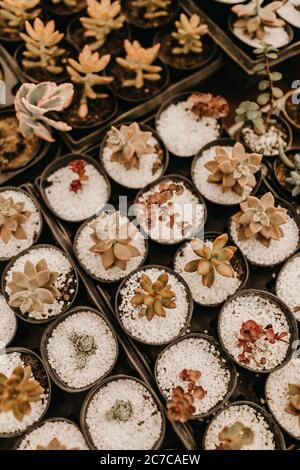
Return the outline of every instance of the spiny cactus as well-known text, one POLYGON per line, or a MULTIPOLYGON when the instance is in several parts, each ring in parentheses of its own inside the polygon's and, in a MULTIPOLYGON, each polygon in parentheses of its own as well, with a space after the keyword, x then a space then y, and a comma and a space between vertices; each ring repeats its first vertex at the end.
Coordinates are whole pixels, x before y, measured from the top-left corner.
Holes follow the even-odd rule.
POLYGON ((63 39, 64 34, 55 30, 55 24, 54 20, 44 23, 40 18, 36 18, 32 26, 29 21, 25 22, 26 33, 21 33, 20 36, 25 42, 26 51, 22 55, 26 58, 22 60, 22 64, 25 69, 30 69, 39 68, 47 70, 50 74, 57 75, 63 72, 63 67, 57 64, 59 58, 60 58, 64 55, 66 51, 58 46, 59 42, 63 39))
POLYGON ((162 69, 160 66, 152 65, 156 58, 161 44, 156 44, 155 46, 148 48, 143 48, 139 42, 135 40, 131 43, 127 38, 124 42, 124 46, 126 53, 126 59, 119 57, 116 60, 119 64, 130 72, 134 72, 137 76, 133 79, 127 79, 123 81, 123 87, 134 87, 138 89, 143 88, 145 80, 152 81, 156 81, 160 80, 160 73, 162 69))
POLYGON ((90 44, 91 51, 97 50, 103 46, 107 37, 112 31, 121 29, 123 26, 126 19, 125 15, 122 14, 121 9, 120 1, 102 0, 98 1, 94 0, 87 0, 87 12, 89 16, 81 18, 80 20, 85 30, 84 34, 86 38, 95 38, 95 41, 90 44))
POLYGON ((150 19, 154 19, 160 17, 166 16, 168 15, 168 11, 167 10, 170 4, 171 4, 171 0, 134 0, 131 5, 137 8, 145 9, 145 15, 144 13, 145 18, 150 19))
POLYGON ((292 187, 292 195, 293 197, 297 197, 300 193, 300 154, 295 154, 293 160, 290 160, 284 151, 282 145, 280 145, 279 150, 279 155, 281 160, 289 170, 290 171, 289 175, 290 176, 286 178, 286 182, 292 187))
POLYGON ((54 140, 47 126, 52 127, 61 131, 68 131, 72 128, 62 121, 56 121, 46 116, 49 111, 61 111, 69 106, 73 97, 73 84, 68 84, 56 85, 56 83, 50 82, 44 82, 37 85, 28 83, 23 84, 19 89, 15 98, 15 107, 20 129, 24 137, 30 137, 34 135, 46 141, 53 142, 54 140))
POLYGON ((239 450, 243 448, 243 446, 248 445, 252 443, 254 439, 254 434, 250 427, 246 427, 241 423, 236 421, 233 425, 229 426, 225 426, 219 434, 220 445, 218 447, 219 450, 239 450))
POLYGON ((89 111, 88 108, 88 100, 103 99, 109 96, 105 93, 95 92, 93 88, 95 86, 104 85, 110 83, 113 79, 113 77, 103 76, 99 75, 106 67, 110 60, 110 55, 105 55, 100 57, 98 52, 93 53, 87 44, 79 55, 78 62, 73 59, 69 59, 68 62, 67 70, 73 83, 74 83, 83 87, 83 89, 78 112, 79 116, 83 118, 87 116, 89 111))
POLYGON ((199 16, 195 14, 188 18, 183 12, 180 16, 180 20, 175 22, 176 28, 176 32, 172 32, 172 37, 178 42, 179 46, 172 49, 172 54, 178 54, 201 53, 203 50, 203 45, 201 39, 208 31, 208 26, 205 24, 200 24, 201 20, 199 16))
POLYGON ((0 0, 0 21, 1 31, 6 34, 12 36, 18 36, 20 32, 24 30, 25 21, 34 19, 39 16, 41 12, 41 8, 38 8, 41 0, 0 0))

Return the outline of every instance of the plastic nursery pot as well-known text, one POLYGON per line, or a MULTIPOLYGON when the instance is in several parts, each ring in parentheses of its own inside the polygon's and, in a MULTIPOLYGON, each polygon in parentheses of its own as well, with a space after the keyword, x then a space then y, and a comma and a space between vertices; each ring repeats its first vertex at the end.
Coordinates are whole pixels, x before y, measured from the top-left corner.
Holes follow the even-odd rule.
POLYGON ((162 427, 160 435, 157 440, 155 444, 151 450, 156 450, 160 448, 164 439, 165 434, 166 430, 166 421, 164 411, 161 405, 156 396, 151 389, 146 383, 139 379, 127 375, 121 374, 117 374, 109 377, 105 379, 98 385, 91 390, 86 396, 81 408, 80 415, 80 426, 83 434, 89 447, 93 450, 97 450, 95 446, 86 423, 86 416, 89 405, 94 396, 100 389, 108 384, 108 383, 119 380, 126 380, 128 379, 133 380, 138 383, 145 387, 155 402, 159 411, 160 411, 162 422, 162 427))
POLYGON ((293 128, 298 132, 300 131, 300 114, 298 110, 300 109, 299 99, 300 89, 294 90, 296 89, 292 89, 284 95, 283 100, 282 98, 283 103, 282 108, 283 106, 283 113, 284 117, 293 128), (293 99, 295 96, 295 103, 293 103, 293 99), (299 119, 298 116, 298 112, 299 114, 299 119))
MULTIPOLYGON (((240 287, 237 289, 236 293, 244 289, 248 281, 249 275, 249 268, 247 260, 239 248, 234 242, 233 240, 229 238, 227 244, 228 245, 235 246, 237 249, 232 259, 231 264, 238 272, 238 278, 240 279, 241 283, 240 287)), ((202 239, 211 241, 222 234, 221 232, 207 231, 209 232, 204 232, 202 239)), ((193 298, 194 303, 203 307, 207 307, 211 308, 216 307, 224 303, 227 299, 217 303, 209 304, 202 304, 198 302, 193 298)), ((173 268, 175 271, 175 260, 180 256, 185 245, 190 242, 186 242, 182 245, 181 245, 175 254, 173 264, 173 268)), ((201 282, 200 278, 198 282, 201 282)))
POLYGON ((236 388, 237 384, 237 373, 236 369, 234 365, 226 356, 222 350, 219 344, 213 337, 206 334, 200 333, 189 333, 189 334, 182 336, 174 341, 161 351, 156 360, 154 370, 156 383, 159 390, 162 395, 166 400, 167 398, 160 386, 157 376, 157 368, 163 354, 175 345, 190 338, 197 338, 205 340, 215 347, 219 353, 220 363, 221 361, 224 368, 226 363, 226 368, 230 374, 230 380, 227 393, 224 398, 206 413, 202 413, 197 415, 195 414, 190 417, 190 420, 201 420, 211 415, 215 414, 217 410, 224 407, 234 392, 236 388))
POLYGON ((54 320, 61 317, 65 311, 70 309, 77 295, 78 291, 78 285, 79 283, 77 270, 73 262, 69 256, 60 249, 53 245, 47 244, 38 244, 40 245, 35 245, 23 251, 11 260, 6 266, 3 272, 1 280, 1 288, 5 299, 8 304, 9 298, 7 293, 5 289, 6 283, 6 277, 9 271, 20 257, 22 257, 31 251, 44 248, 51 248, 56 250, 66 258, 70 264, 74 274, 75 286, 71 287, 74 289, 74 293, 70 302, 66 308, 62 312, 55 316, 50 317, 45 319, 39 319, 39 320, 28 317, 20 313, 19 309, 15 307, 11 307, 17 317, 24 321, 28 323, 35 324, 45 324, 54 320))
MULTIPOLYGON (((191 95, 196 92, 192 90, 191 90, 183 93, 178 94, 169 100, 163 103, 159 109, 155 117, 155 128, 158 129, 158 123, 162 113, 173 104, 175 105, 179 103, 179 102, 186 101, 190 95, 191 95)), ((223 132, 224 125, 224 121, 222 118, 218 120, 219 130, 219 136, 221 136, 223 132)), ((171 154, 175 156, 175 157, 187 159, 195 157, 193 156, 195 155, 186 156, 182 156, 178 154, 175 154, 169 150, 171 154)))
POLYGON ((217 328, 218 332, 219 341, 224 351, 236 365, 249 371, 256 374, 268 374, 281 368, 290 361, 295 351, 295 342, 298 338, 298 331, 297 322, 287 305, 274 295, 268 292, 256 289, 246 289, 238 292, 231 296, 223 305, 220 311, 217 328), (289 345, 287 350, 285 359, 274 368, 266 370, 259 370, 259 371, 249 367, 243 363, 239 362, 227 349, 222 340, 221 329, 221 321, 223 313, 229 303, 236 298, 245 296, 250 297, 254 296, 256 295, 269 301, 276 305, 283 313, 289 326, 290 336, 289 345))
MULTIPOLYGON (((276 279, 275 288, 276 297, 277 295, 279 298, 278 292, 278 288, 281 277, 283 272, 288 265, 292 263, 295 259, 295 258, 300 257, 300 252, 299 252, 295 254, 287 260, 281 269, 276 279)), ((295 285, 295 289, 297 289, 297 287, 299 286, 295 285)), ((298 321, 300 322, 300 318, 298 321)))
POLYGON ((72 17, 85 10, 86 6, 86 0, 77 0, 75 7, 68 8, 68 6, 63 2, 55 3, 50 0, 43 0, 42 3, 43 8, 56 20, 59 21, 69 22, 72 17))
MULTIPOLYGON (((199 204, 201 204, 203 208, 203 218, 201 224, 197 227, 193 231, 194 236, 202 231, 207 219, 207 208, 204 199, 200 193, 191 181, 187 178, 181 175, 173 174, 169 174, 171 175, 166 175, 159 178, 153 182, 148 184, 142 189, 138 193, 135 198, 134 203, 134 207, 138 204, 139 199, 143 196, 143 194, 151 190, 156 186, 166 182, 182 183, 186 188, 190 190, 193 195, 198 198, 199 204)), ((151 238, 151 232, 147 231, 141 227, 140 229, 144 234, 155 242, 167 246, 178 245, 188 238, 184 237, 178 241, 176 240, 171 243, 151 238)), ((135 214, 138 222, 138 220, 135 207, 135 214)))
POLYGON ((170 8, 167 15, 155 18, 153 20, 145 18, 145 8, 135 8, 133 4, 134 4, 134 0, 124 0, 122 5, 123 11, 127 18, 127 21, 135 27, 144 30, 152 30, 166 25, 173 22, 177 16, 179 12, 180 4, 180 0, 174 0, 171 2, 170 8))
MULTIPOLYGON (((191 179, 197 188, 194 173, 195 167, 197 163, 199 158, 201 158, 203 152, 213 147, 219 146, 222 147, 233 147, 237 141, 233 139, 227 138, 219 138, 209 143, 203 147, 201 149, 194 158, 192 162, 191 169, 191 179)), ((256 180, 256 184, 251 193, 252 196, 256 194, 261 184, 262 180, 262 174, 260 169, 255 175, 256 180)), ((239 203, 228 204, 224 203, 218 203, 212 200, 208 199, 208 196, 203 195, 204 198, 213 204, 220 206, 229 207, 235 207, 239 205, 239 203)), ((247 153, 252 153, 250 148, 245 144, 243 144, 247 153)))
MULTIPOLYGON (((45 191, 49 184, 47 180, 52 174, 61 168, 66 167, 72 162, 77 159, 84 160, 89 164, 94 166, 99 173, 104 179, 107 186, 107 201, 109 200, 111 193, 111 188, 109 180, 104 171, 96 160, 90 156, 85 154, 70 153, 59 158, 50 163, 43 172, 41 176, 40 185, 41 194, 43 199, 50 211, 54 213, 56 217, 60 218, 60 219, 65 221, 70 222, 69 220, 64 218, 56 212, 50 203, 46 195, 45 191)), ((76 220, 72 220, 72 222, 77 223, 81 223, 83 219, 76 220)))
POLYGON ((229 404, 217 412, 212 419, 207 427, 203 437, 202 444, 202 449, 206 450, 206 446, 205 444, 208 431, 218 417, 220 415, 226 410, 231 407, 238 405, 246 405, 253 408, 263 416, 273 434, 276 448, 276 450, 286 450, 285 441, 281 431, 278 427, 272 416, 262 407, 250 401, 244 401, 237 401, 233 403, 229 404))
POLYGON ((163 346, 169 344, 173 341, 185 334, 190 324, 192 318, 193 310, 193 301, 191 293, 187 283, 181 276, 174 271, 169 268, 168 267, 154 264, 150 265, 146 265, 138 268, 133 271, 127 276, 123 280, 119 286, 115 298, 115 310, 118 321, 121 327, 126 334, 136 341, 145 345, 150 346, 163 346), (187 295, 188 305, 188 311, 184 326, 176 336, 168 340, 159 343, 155 343, 147 342, 133 335, 123 324, 121 319, 119 306, 121 299, 121 292, 124 287, 133 275, 139 272, 146 272, 150 269, 156 269, 165 272, 174 276, 178 281, 182 283, 185 289, 187 295))
MULTIPOLYGON (((290 172, 294 170, 287 167, 278 156, 274 161, 272 166, 274 176, 284 195, 288 197, 291 201, 295 200, 295 201, 299 199, 299 196, 294 198, 292 196, 292 187, 286 182, 286 178, 289 177, 290 172)), ((293 157, 297 154, 300 154, 300 147, 292 148, 285 151, 285 153, 290 160, 293 161, 293 157)))
POLYGON ((46 369, 54 383, 60 388, 65 391, 69 393, 78 393, 86 391, 97 385, 102 382, 104 378, 110 375, 117 361, 119 352, 118 341, 115 333, 110 323, 106 317, 100 312, 93 308, 87 307, 83 307, 79 306, 72 309, 65 313, 47 327, 44 332, 41 339, 40 348, 42 358, 46 369), (58 375, 52 367, 49 362, 49 358, 47 350, 47 343, 53 332, 57 328, 59 324, 67 318, 75 314, 83 311, 88 311, 93 313, 99 316, 106 324, 109 328, 113 336, 115 342, 116 350, 116 355, 115 359, 113 363, 107 372, 101 377, 89 385, 80 388, 76 388, 70 387, 60 379, 58 375))
MULTIPOLYGON (((163 152, 163 169, 160 177, 164 175, 168 167, 169 161, 169 153, 164 143, 159 135, 156 130, 147 125, 142 123, 138 123, 142 131, 147 131, 152 133, 154 138, 157 140, 159 146, 163 152)), ((107 132, 101 143, 99 153, 100 162, 103 168, 105 169, 103 158, 103 152, 107 144, 108 133, 107 132)), ((118 181, 106 170, 105 170, 111 179, 120 186, 125 187, 130 190, 139 190, 142 186, 132 188, 132 187, 123 185, 118 181)), ((119 128, 124 125, 127 126, 133 123, 131 122, 123 122, 121 125, 117 126, 119 128)), ((154 179, 151 183, 155 181, 154 179)))
MULTIPOLYGON (((43 225, 43 220, 39 206, 39 205, 36 199, 30 194, 22 189, 18 187, 10 186, 2 186, 4 187, 0 187, 0 195, 4 192, 9 190, 22 193, 22 194, 26 195, 26 197, 30 199, 35 206, 37 212, 39 216, 40 222, 40 224, 39 231, 36 233, 31 246, 32 246, 37 242, 40 237, 42 231, 43 225)), ((11 259, 11 256, 7 257, 0 257, 0 262, 5 261, 11 259)))
POLYGON ((36 425, 42 421, 48 410, 50 404, 51 398, 51 383, 49 375, 45 367, 41 358, 33 351, 26 348, 20 347, 5 348, 5 354, 18 353, 26 357, 30 356, 33 357, 38 364, 39 367, 27 363, 23 360, 26 365, 31 365, 32 369, 33 375, 36 376, 36 371, 43 370, 47 384, 47 387, 44 386, 48 394, 46 406, 43 412, 38 420, 33 424, 28 426, 25 430, 21 430, 16 432, 6 433, 0 433, 0 438, 13 438, 18 437, 27 432, 31 431, 36 425))

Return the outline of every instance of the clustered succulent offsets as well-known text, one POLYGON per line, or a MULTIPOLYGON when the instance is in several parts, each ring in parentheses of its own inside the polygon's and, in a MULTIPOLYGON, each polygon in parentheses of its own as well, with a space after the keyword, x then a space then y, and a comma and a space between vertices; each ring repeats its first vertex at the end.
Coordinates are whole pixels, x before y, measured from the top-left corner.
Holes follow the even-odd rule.
POLYGON ((201 53, 203 50, 203 46, 201 38, 208 33, 208 26, 205 24, 201 24, 201 20, 199 16, 195 14, 189 18, 183 13, 181 13, 179 21, 175 21, 176 31, 172 33, 172 36, 179 45, 171 50, 173 54, 178 54, 201 53))
POLYGON ((27 235, 24 226, 28 221, 31 215, 31 211, 24 210, 25 203, 21 202, 16 203, 11 196, 6 198, 0 194, 0 238, 6 245, 13 238, 18 240, 22 240, 27 239, 27 235))

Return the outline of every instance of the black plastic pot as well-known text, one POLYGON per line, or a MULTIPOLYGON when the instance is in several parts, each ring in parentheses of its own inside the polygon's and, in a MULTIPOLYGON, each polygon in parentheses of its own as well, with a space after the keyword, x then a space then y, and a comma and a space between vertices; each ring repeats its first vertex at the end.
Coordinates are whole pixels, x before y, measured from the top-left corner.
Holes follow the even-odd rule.
POLYGON ((197 415, 195 414, 191 416, 190 420, 201 420, 215 413, 226 404, 231 397, 234 392, 237 385, 237 374, 235 366, 228 359, 220 347, 217 341, 212 337, 202 333, 190 333, 177 339, 167 346, 158 356, 155 363, 155 370, 154 368, 156 382, 159 389, 164 398, 167 399, 160 386, 157 376, 157 370, 159 362, 166 351, 173 347, 175 345, 181 342, 191 338, 197 338, 202 339, 206 341, 211 345, 216 348, 219 353, 218 358, 223 368, 225 368, 229 371, 230 375, 230 381, 227 392, 223 399, 206 413, 202 413, 197 415))
POLYGON ((110 323, 106 317, 99 311, 93 308, 87 307, 83 307, 79 306, 68 311, 62 315, 55 321, 48 326, 45 330, 41 339, 40 349, 42 358, 45 366, 51 378, 56 385, 60 388, 66 392, 74 394, 86 391, 97 385, 103 381, 106 376, 110 375, 116 363, 118 358, 119 350, 117 338, 115 333, 110 323), (49 362, 49 358, 47 348, 47 343, 53 332, 58 326, 61 322, 65 320, 72 315, 83 311, 88 311, 93 313, 99 316, 106 324, 109 328, 113 336, 115 341, 116 351, 116 356, 114 362, 104 375, 92 383, 86 386, 78 388, 71 387, 66 384, 58 375, 49 362))
MULTIPOLYGON (((289 173, 294 170, 293 169, 287 168, 285 164, 283 163, 279 157, 278 157, 274 160, 272 168, 273 170, 273 175, 276 181, 284 195, 286 195, 288 199, 290 202, 299 200, 300 196, 293 198, 292 193, 292 188, 291 186, 280 179, 279 174, 280 168, 281 168, 286 171, 285 172, 285 177, 289 177, 289 173)), ((300 147, 295 148, 295 147, 285 151, 286 154, 291 160, 292 161, 295 154, 300 154, 300 147)))
POLYGON ((234 362, 240 367, 257 374, 268 374, 281 368, 291 360, 296 348, 295 343, 298 339, 298 329, 296 320, 288 307, 276 296, 268 292, 255 289, 248 289, 246 290, 242 290, 236 293, 227 300, 221 309, 218 319, 218 335, 220 343, 224 351, 231 359, 234 362), (221 326, 221 321, 223 313, 226 308, 231 301, 240 297, 246 297, 244 296, 250 297, 257 296, 266 299, 276 305, 283 313, 289 326, 290 337, 287 351, 285 359, 278 365, 272 369, 264 370, 257 370, 247 366, 243 363, 240 363, 227 349, 222 340, 221 326))
MULTIPOLYGON (((235 246, 237 249, 231 261, 231 265, 235 266, 235 264, 239 264, 242 266, 243 270, 242 276, 239 278, 241 282, 240 286, 236 292, 238 292, 243 289, 244 289, 247 283, 249 276, 249 268, 248 263, 245 257, 241 251, 238 247, 233 241, 234 240, 229 239, 227 245, 235 246)), ((204 232, 203 240, 213 240, 222 234, 219 232, 214 232, 204 232)), ((196 301, 193 296, 193 292, 190 288, 193 300, 196 304, 200 305, 203 307, 216 307, 224 303, 228 299, 224 299, 222 302, 210 304, 202 304, 196 301)), ((173 266, 174 271, 175 269, 175 262, 177 258, 181 255, 183 249, 189 242, 184 243, 177 251, 174 257, 173 266)), ((200 278, 199 276, 199 282, 202 282, 200 278)), ((195 259, 198 257, 195 255, 195 259)))
POLYGON ((141 30, 144 32, 148 30, 151 32, 155 29, 165 26, 170 23, 174 22, 174 21, 177 16, 179 12, 180 6, 180 0, 172 0, 171 5, 171 13, 167 16, 161 17, 163 21, 160 21, 160 16, 156 21, 152 22, 147 20, 144 15, 146 11, 142 11, 141 18, 135 17, 132 11, 143 10, 145 9, 140 9, 134 8, 132 4, 134 2, 131 0, 124 0, 123 5, 123 10, 128 22, 136 28, 141 30))
POLYGON ((44 244, 38 244, 40 245, 35 245, 28 249, 23 251, 10 261, 6 266, 3 272, 1 282, 1 289, 7 303, 9 302, 9 297, 5 289, 6 285, 6 277, 8 272, 14 265, 17 260, 33 250, 36 250, 42 248, 51 248, 56 250, 62 254, 69 262, 73 270, 74 278, 76 282, 75 291, 70 302, 60 314, 55 316, 50 317, 46 319, 39 319, 39 320, 27 317, 27 316, 22 314, 19 309, 15 307, 10 307, 18 317, 24 321, 33 324, 44 324, 52 321, 56 319, 62 315, 67 309, 70 309, 77 295, 78 289, 78 274, 73 262, 68 255, 54 245, 44 244))
POLYGON ((71 9, 64 5, 64 3, 62 2, 58 4, 54 4, 51 0, 42 0, 42 5, 45 11, 55 20, 57 24, 62 22, 64 24, 69 22, 74 16, 78 15, 78 13, 83 11, 86 7, 85 5, 85 1, 78 1, 76 2, 83 5, 80 8, 76 7, 75 9, 71 9))
POLYGON ((90 391, 83 402, 80 414, 80 423, 83 434, 89 447, 93 450, 97 450, 94 444, 87 425, 86 422, 86 414, 90 403, 96 393, 103 387, 109 383, 117 380, 128 379, 133 380, 144 386, 151 395, 156 404, 158 409, 160 412, 162 420, 162 426, 161 433, 152 449, 152 450, 156 450, 160 448, 164 439, 165 434, 166 430, 166 422, 164 412, 160 403, 157 398, 147 384, 137 378, 121 374, 118 374, 105 379, 100 384, 90 391))
MULTIPOLYGON (((285 264, 283 266, 278 274, 277 279, 276 277, 275 292, 277 297, 280 298, 280 297, 278 294, 278 286, 282 273, 289 264, 293 262, 295 258, 300 257, 300 252, 298 252, 287 260, 285 264)), ((295 289, 299 288, 297 287, 299 286, 295 285, 295 289)), ((300 322, 300 318, 298 321, 300 322)))

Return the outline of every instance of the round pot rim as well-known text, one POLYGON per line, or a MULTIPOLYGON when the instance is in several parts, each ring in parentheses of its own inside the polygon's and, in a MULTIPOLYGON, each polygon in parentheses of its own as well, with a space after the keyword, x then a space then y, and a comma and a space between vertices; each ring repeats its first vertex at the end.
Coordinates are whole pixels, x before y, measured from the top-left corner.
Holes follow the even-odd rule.
POLYGON ((54 249, 61 253, 68 261, 73 271, 76 282, 75 291, 68 306, 62 312, 57 315, 45 319, 37 320, 31 318, 27 318, 19 312, 17 307, 11 307, 16 316, 22 320, 28 323, 35 324, 44 324, 53 321, 58 318, 63 314, 70 309, 74 302, 78 292, 79 286, 79 282, 77 270, 73 261, 63 250, 54 245, 50 244, 36 244, 25 250, 13 258, 11 260, 5 267, 2 274, 1 281, 1 289, 6 302, 8 303, 8 296, 5 290, 6 282, 6 277, 8 272, 13 266, 18 259, 22 256, 24 256, 33 250, 37 250, 43 248, 49 248, 54 249))
POLYGON ((276 421, 274 420, 272 415, 261 406, 249 400, 240 400, 230 403, 221 409, 215 414, 210 422, 206 428, 202 440, 202 448, 206 450, 205 443, 207 435, 209 429, 212 424, 221 413, 229 408, 237 405, 240 406, 246 405, 253 408, 262 415, 274 437, 275 444, 278 448, 275 450, 285 450, 286 447, 283 435, 281 429, 277 425, 276 421))
MULTIPOLYGON (((172 180, 176 181, 180 180, 187 189, 197 198, 199 202, 203 207, 203 219, 200 225, 196 229, 194 233, 194 237, 198 233, 204 228, 207 218, 208 214, 207 207, 205 201, 203 197, 192 181, 191 181, 186 177, 179 174, 172 173, 170 174, 164 175, 140 189, 136 195, 133 204, 134 206, 138 204, 138 200, 145 193, 150 190, 155 186, 167 180, 173 181, 172 180)), ((185 237, 177 241, 177 240, 170 243, 151 238, 149 231, 146 231, 146 236, 154 242, 164 246, 173 246, 178 245, 187 240, 185 237)), ((144 229, 141 227, 142 231, 144 229)))
POLYGON ((175 339, 172 343, 168 344, 158 355, 156 359, 154 369, 154 373, 156 384, 160 392, 166 401, 166 396, 162 391, 157 378, 157 370, 158 364, 165 352, 169 350, 172 347, 181 342, 191 338, 199 338, 204 340, 213 345, 223 357, 226 361, 226 368, 230 373, 230 381, 227 392, 224 398, 207 412, 205 413, 195 414, 190 417, 190 420, 200 420, 208 417, 213 414, 218 410, 223 407, 224 403, 228 402, 236 389, 238 376, 237 371, 235 365, 226 355, 217 339, 210 335, 203 333, 195 332, 191 332, 175 339))
POLYGON ((41 190, 41 194, 43 199, 45 203, 52 213, 56 216, 61 220, 68 223, 81 223, 89 219, 68 220, 57 214, 56 210, 51 205, 46 195, 44 186, 47 180, 53 173, 62 168, 66 166, 73 161, 78 160, 84 160, 93 166, 103 178, 107 187, 107 201, 103 204, 103 208, 107 203, 111 196, 111 186, 108 178, 106 173, 97 160, 92 157, 88 154, 82 153, 71 152, 53 160, 42 172, 39 186, 41 190))
POLYGON ((286 304, 275 295, 269 292, 258 289, 242 289, 242 290, 234 294, 225 301, 219 313, 217 327, 217 332, 220 344, 227 356, 238 366, 252 373, 265 375, 278 370, 285 366, 291 359, 294 351, 293 346, 294 341, 298 338, 298 327, 294 316, 286 304), (235 298, 247 296, 252 297, 256 295, 262 298, 267 298, 272 303, 279 307, 288 324, 290 336, 288 347, 283 361, 278 364, 273 368, 265 370, 258 370, 250 367, 240 362, 232 355, 224 344, 221 332, 221 319, 225 309, 235 298))
POLYGON ((45 372, 48 384, 48 393, 46 406, 43 412, 38 420, 31 425, 30 425, 24 430, 20 430, 15 432, 7 433, 0 433, 0 438, 15 438, 21 436, 26 433, 31 431, 35 426, 42 422, 44 417, 49 409, 51 398, 52 391, 51 388, 51 382, 50 377, 46 369, 42 359, 39 355, 32 350, 24 347, 5 347, 5 354, 15 353, 25 354, 33 356, 37 359, 42 366, 45 372))
POLYGON ((99 384, 87 393, 80 409, 80 426, 83 435, 88 445, 92 450, 96 450, 96 446, 94 444, 87 425, 85 421, 87 409, 90 403, 94 396, 100 389, 108 384, 108 383, 119 380, 133 380, 137 382, 141 385, 145 387, 150 394, 155 403, 160 414, 162 420, 161 433, 159 437, 151 450, 156 450, 160 448, 165 436, 166 428, 166 420, 164 411, 162 406, 158 398, 155 393, 147 383, 135 377, 125 374, 117 374, 106 378, 99 384))
MULTIPOLYGON (((9 345, 14 341, 18 328, 18 318, 13 310, 9 307, 12 311, 13 315, 14 313, 14 317, 15 325, 14 330, 12 335, 8 342, 5 344, 4 348, 6 349, 12 346, 9 345)), ((5 303, 7 303, 4 295, 2 292, 1 288, 0 290, 0 297, 2 296, 5 303)))
MULTIPOLYGON (((244 289, 248 281, 249 277, 249 265, 247 260, 245 256, 240 249, 228 234, 229 238, 228 237, 228 242, 236 247, 239 255, 244 265, 244 270, 245 274, 240 286, 235 293, 239 292, 239 291, 244 289)), ((194 303, 204 308, 212 308, 217 307, 223 304, 230 296, 224 300, 218 303, 208 304, 202 304, 198 302, 193 298, 194 303)), ((187 240, 176 250, 174 257, 172 267, 175 272, 175 260, 180 254, 184 248, 191 241, 187 240)), ((215 237, 222 235, 222 232, 214 231, 205 231, 203 239, 205 240, 206 238, 215 237)))
MULTIPOLYGON (((203 152, 217 146, 223 147, 232 146, 239 141, 231 138, 221 138, 223 137, 216 139, 202 147, 194 157, 192 162, 191 169, 191 179, 194 184, 197 188, 194 173, 195 167, 197 163, 202 157, 203 152)), ((209 199, 206 195, 202 194, 203 198, 212 204, 223 207, 228 208, 233 208, 239 206, 241 202, 245 201, 248 196, 239 202, 233 203, 227 203, 217 202, 209 199)), ((260 168, 256 175, 256 184, 255 186, 249 195, 254 196, 258 191, 261 185, 262 181, 262 169, 260 168)), ((251 153, 251 149, 247 144, 243 144, 247 152, 251 153)))
MULTIPOLYGON (((284 192, 288 194, 292 197, 291 194, 292 190, 289 187, 282 184, 278 177, 277 172, 277 170, 278 164, 282 163, 284 166, 284 163, 280 159, 278 155, 274 160, 272 167, 276 180, 276 181, 280 186, 280 187, 284 192)), ((284 151, 287 156, 292 155, 299 153, 300 155, 300 147, 291 147, 284 151)), ((291 170, 292 172, 292 169, 288 169, 291 170)), ((299 128, 300 130, 300 125, 299 128)))
MULTIPOLYGON (((293 262, 296 258, 300 257, 300 252, 296 252, 294 255, 287 259, 281 268, 277 276, 275 284, 275 292, 277 297, 281 300, 279 296, 278 295, 278 284, 284 270, 287 266, 293 262)), ((300 322, 300 319, 298 320, 293 313, 294 312, 291 312, 297 322, 300 322)))
POLYGON ((164 346, 169 344, 186 333, 192 318, 194 306, 192 295, 189 287, 185 280, 177 273, 175 271, 168 267, 156 264, 149 264, 140 267, 134 270, 128 275, 124 278, 118 287, 117 291, 115 295, 115 311, 118 322, 124 332, 131 338, 139 343, 149 346, 164 346), (166 272, 174 277, 183 284, 186 292, 188 304, 188 309, 184 325, 178 334, 172 338, 163 342, 155 343, 145 341, 134 336, 130 331, 126 329, 122 322, 120 317, 119 306, 119 302, 121 291, 128 281, 132 276, 139 272, 145 272, 150 269, 155 269, 166 272))
POLYGON ((177 4, 174 4, 174 9, 173 14, 169 15, 169 18, 167 22, 162 25, 152 26, 141 24, 136 23, 136 21, 132 21, 132 19, 128 16, 127 15, 129 9, 128 7, 126 8, 125 6, 127 2, 123 2, 125 3, 124 8, 124 13, 129 24, 143 31, 150 31, 150 32, 157 29, 170 23, 175 19, 179 12, 180 8, 180 2, 179 0, 175 0, 177 4))
POLYGON ((283 103, 283 110, 282 110, 284 117, 288 123, 294 127, 298 130, 300 130, 300 123, 298 124, 291 118, 286 109, 287 99, 288 101, 289 97, 295 94, 299 94, 300 90, 300 88, 297 88, 293 89, 284 94, 283 99, 282 97, 283 103))
POLYGON ((54 5, 53 8, 49 1, 48 3, 44 1, 42 3, 43 8, 47 11, 53 14, 58 17, 62 17, 63 18, 68 19, 73 16, 83 12, 85 10, 85 6, 84 6, 79 10, 75 11, 77 12, 67 11, 58 13, 54 5))
MULTIPOLYGON (((163 169, 161 175, 157 179, 152 181, 151 184, 161 177, 164 176, 167 170, 169 163, 169 152, 163 141, 158 133, 155 129, 148 125, 137 121, 124 121, 116 126, 112 126, 118 129, 122 126, 127 126, 136 122, 142 130, 144 129, 152 133, 154 138, 156 139, 160 147, 164 154, 162 167, 163 169)), ((144 187, 144 186, 135 187, 131 187, 121 183, 114 178, 108 171, 105 167, 103 159, 103 152, 106 147, 108 131, 107 131, 102 139, 101 144, 99 150, 99 156, 100 164, 105 172, 106 172, 110 179, 120 186, 133 191, 138 191, 144 187)))

